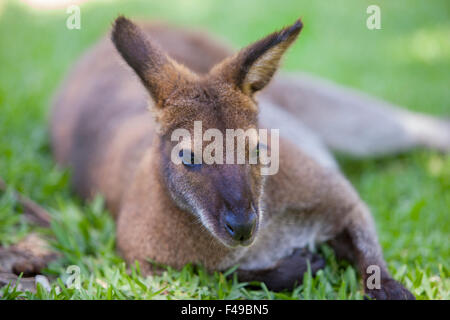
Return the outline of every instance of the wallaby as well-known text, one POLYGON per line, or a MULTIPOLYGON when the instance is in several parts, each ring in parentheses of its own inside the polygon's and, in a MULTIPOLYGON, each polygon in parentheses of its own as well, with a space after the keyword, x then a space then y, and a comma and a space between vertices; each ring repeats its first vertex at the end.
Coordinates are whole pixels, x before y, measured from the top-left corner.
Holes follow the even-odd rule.
MULTIPOLYGON (((144 273, 152 273, 152 261, 178 268, 188 263, 202 264, 209 270, 224 270, 238 264, 237 275, 241 281, 262 281, 272 290, 290 289, 301 281, 309 263, 313 273, 324 267, 324 259, 313 251, 317 244, 327 242, 335 249, 337 255, 355 263, 363 279, 366 295, 378 299, 414 299, 413 295, 389 275, 369 210, 339 170, 329 148, 361 156, 395 151, 420 145, 448 149, 450 145, 450 126, 444 121, 394 109, 379 102, 305 76, 280 76, 271 81, 283 55, 303 28, 301 21, 269 35, 234 54, 225 46, 202 33, 151 23, 142 23, 139 27, 123 16, 115 20, 110 40, 105 38, 85 55, 70 74, 55 100, 51 126, 53 152, 58 163, 72 167, 74 190, 85 199, 99 192, 117 221, 117 248, 129 264, 138 260, 144 273), (214 128, 223 133, 228 129, 280 128, 278 174, 263 176, 259 164, 195 164, 191 162, 174 163, 171 159, 172 151, 177 142, 170 138, 175 129, 182 128, 193 134, 195 121, 201 121, 203 130, 214 128), (366 286, 370 266, 379 267, 381 288, 366 286), (260 96, 254 95, 267 86, 260 96), (419 126, 411 126, 413 119, 419 126)), ((182 153, 196 158, 192 146, 186 146, 182 153)))

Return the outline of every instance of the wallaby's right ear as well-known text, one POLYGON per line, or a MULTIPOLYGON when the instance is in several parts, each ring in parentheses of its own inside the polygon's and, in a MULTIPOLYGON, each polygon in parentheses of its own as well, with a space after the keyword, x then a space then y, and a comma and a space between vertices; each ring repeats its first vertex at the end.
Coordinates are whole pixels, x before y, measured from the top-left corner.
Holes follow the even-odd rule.
POLYGON ((236 55, 225 60, 220 64, 214 67, 213 74, 218 72, 225 76, 225 80, 233 84, 247 95, 251 96, 256 92, 264 88, 269 82, 278 68, 281 59, 286 51, 295 40, 304 26, 299 18, 293 25, 286 27, 279 31, 271 34, 239 51, 236 55))
POLYGON ((113 42, 118 51, 131 68, 135 71, 147 89, 157 105, 165 98, 165 94, 170 88, 171 84, 173 85, 176 78, 178 78, 178 73, 173 61, 155 44, 150 41, 141 29, 125 17, 121 16, 115 20, 111 36, 113 42))

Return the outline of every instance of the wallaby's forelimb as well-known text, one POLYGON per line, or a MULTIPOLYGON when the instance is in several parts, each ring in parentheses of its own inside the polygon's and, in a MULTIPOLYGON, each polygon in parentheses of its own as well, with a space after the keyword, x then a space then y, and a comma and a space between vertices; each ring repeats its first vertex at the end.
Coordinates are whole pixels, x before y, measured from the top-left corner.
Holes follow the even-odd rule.
POLYGON ((390 275, 383 257, 381 248, 378 241, 373 220, 367 207, 362 202, 352 209, 349 215, 349 223, 342 232, 334 239, 328 243, 334 248, 338 257, 345 258, 355 263, 361 275, 365 292, 370 298, 381 299, 392 299, 396 300, 411 299, 416 299, 413 295, 399 283, 393 279, 390 275))
POLYGON ((325 267, 325 259, 318 254, 313 253, 305 248, 297 249, 289 256, 278 261, 274 267, 257 270, 246 270, 238 269, 237 273, 239 281, 244 282, 250 282, 254 281, 263 282, 269 290, 276 291, 280 291, 286 289, 293 289, 295 285, 299 285, 302 284, 304 275, 308 270, 308 263, 312 274, 314 276, 317 272, 325 267))
POLYGON ((421 147, 440 150, 446 152, 450 152, 450 121, 409 111, 342 86, 304 74, 297 74, 293 75, 281 75, 273 81, 263 96, 292 113, 321 138, 327 146, 336 151, 359 157, 376 156, 405 151, 412 148, 421 147))

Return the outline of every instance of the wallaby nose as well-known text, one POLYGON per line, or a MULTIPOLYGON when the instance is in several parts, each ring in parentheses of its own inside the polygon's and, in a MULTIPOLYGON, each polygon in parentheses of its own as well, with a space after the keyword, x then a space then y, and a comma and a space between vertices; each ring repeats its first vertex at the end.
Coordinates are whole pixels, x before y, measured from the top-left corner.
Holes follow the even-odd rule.
POLYGON ((225 225, 226 230, 235 241, 243 242, 251 238, 253 232, 255 228, 257 217, 255 212, 252 212, 247 215, 237 215, 230 211, 228 211, 225 215, 224 219, 225 225))

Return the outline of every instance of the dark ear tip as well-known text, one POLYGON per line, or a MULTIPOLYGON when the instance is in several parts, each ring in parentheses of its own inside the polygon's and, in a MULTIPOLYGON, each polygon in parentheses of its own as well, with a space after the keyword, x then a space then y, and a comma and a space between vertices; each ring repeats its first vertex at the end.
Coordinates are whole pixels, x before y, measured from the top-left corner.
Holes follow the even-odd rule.
POLYGON ((298 19, 293 25, 286 27, 279 32, 278 37, 279 37, 279 41, 285 41, 289 39, 295 39, 296 37, 300 32, 303 26, 301 19, 298 19))
POLYGON ((288 26, 287 33, 289 36, 298 34, 301 30, 303 28, 303 24, 300 18, 291 26, 289 28, 288 26))
POLYGON ((113 40, 114 41, 118 37, 120 32, 126 28, 134 25, 133 24, 133 23, 123 15, 119 15, 114 21, 112 27, 111 37, 113 40))
POLYGON ((293 28, 296 30, 301 30, 303 27, 303 21, 302 23, 301 18, 300 18, 294 23, 293 28))
POLYGON ((123 15, 119 15, 114 21, 113 26, 115 27, 123 24, 130 23, 131 21, 123 15))

